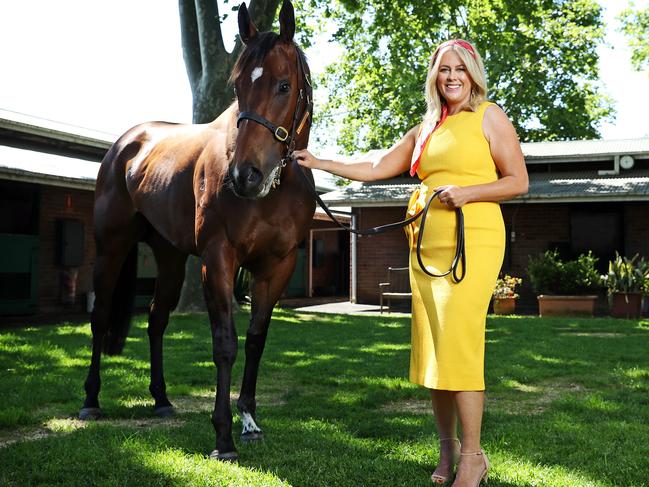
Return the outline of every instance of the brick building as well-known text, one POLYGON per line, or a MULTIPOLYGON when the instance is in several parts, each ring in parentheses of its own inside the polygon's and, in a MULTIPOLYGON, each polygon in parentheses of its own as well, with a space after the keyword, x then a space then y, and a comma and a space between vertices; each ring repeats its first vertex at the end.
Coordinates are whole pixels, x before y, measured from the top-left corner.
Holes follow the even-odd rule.
MULTIPOLYGON (((116 137, 111 135, 40 119, 0 109, 0 315, 68 312, 86 309, 86 297, 92 290, 92 269, 95 257, 92 220, 95 181, 101 160, 116 137)), ((290 296, 338 295, 347 293, 349 243, 324 213, 316 212, 309 236, 301 247, 297 267, 287 292, 290 296)), ((155 262, 148 246, 140 244, 138 260, 137 305, 144 306, 150 301, 156 274, 155 262)), ((321 193, 335 188, 333 181, 320 175, 316 177, 317 190, 321 193)), ((340 219, 349 222, 350 216, 342 213, 340 219)))
POLYGON ((107 134, 69 127, 44 120, 35 122, 34 118, 11 112, 0 111, 0 314, 48 313, 72 309, 83 309, 85 302, 84 297, 92 287, 92 265, 94 261, 94 244, 92 236, 92 211, 94 199, 94 182, 101 159, 112 142, 107 134))
MULTIPOLYGON (((563 257, 571 258, 591 249, 599 259, 600 272, 606 270, 608 260, 617 252, 629 256, 638 253, 649 258, 649 138, 624 140, 596 140, 532 143, 522 144, 530 179, 529 194, 501 204, 507 233, 507 246, 502 272, 523 277, 519 309, 525 312, 536 312, 536 300, 526 275, 528 258, 549 249, 558 249, 563 257)), ((351 206, 354 225, 360 229, 403 219, 409 197, 418 182, 406 176, 388 181, 369 183, 354 183, 342 190, 327 194, 323 198, 331 206, 351 206)), ((350 292, 353 300, 360 303, 378 303, 378 283, 385 280, 387 267, 408 266, 408 247, 403 233, 399 231, 376 236, 352 237, 350 292)), ((374 151, 364 157, 380 157, 383 151, 374 151)))

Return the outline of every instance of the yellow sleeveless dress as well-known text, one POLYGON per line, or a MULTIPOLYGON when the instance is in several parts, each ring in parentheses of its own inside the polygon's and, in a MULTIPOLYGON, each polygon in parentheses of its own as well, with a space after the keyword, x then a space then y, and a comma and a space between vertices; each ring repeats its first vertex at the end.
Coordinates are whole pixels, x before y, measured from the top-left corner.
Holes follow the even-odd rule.
MULTIPOLYGON (((505 229, 499 204, 492 202, 475 202, 464 205, 467 273, 463 281, 455 284, 451 277, 431 278, 420 269, 416 254, 419 219, 406 230, 410 241, 410 278, 412 290, 412 342, 410 366, 410 381, 432 389, 459 391, 484 391, 484 359, 486 314, 494 286, 503 261, 505 242, 505 229)), ((413 215, 422 208, 435 187, 442 185, 469 186, 497 181, 498 173, 482 129, 482 123, 485 111, 491 103, 484 101, 475 112, 465 111, 449 116, 430 138, 424 150, 417 173, 422 182, 411 198, 408 208, 409 215, 413 215)), ((436 199, 429 209, 421 252, 423 260, 430 272, 439 273, 447 271, 454 255, 456 240, 456 218, 454 209, 442 204, 436 199)))

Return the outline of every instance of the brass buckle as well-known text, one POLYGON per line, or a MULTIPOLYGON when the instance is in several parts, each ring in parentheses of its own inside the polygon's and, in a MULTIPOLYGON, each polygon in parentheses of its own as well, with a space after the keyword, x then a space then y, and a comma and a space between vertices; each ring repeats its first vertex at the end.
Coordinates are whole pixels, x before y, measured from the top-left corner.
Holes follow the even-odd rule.
POLYGON ((284 128, 280 126, 278 127, 277 127, 274 134, 277 139, 282 142, 286 141, 289 135, 288 131, 284 128), (281 136, 280 133, 284 133, 281 136))

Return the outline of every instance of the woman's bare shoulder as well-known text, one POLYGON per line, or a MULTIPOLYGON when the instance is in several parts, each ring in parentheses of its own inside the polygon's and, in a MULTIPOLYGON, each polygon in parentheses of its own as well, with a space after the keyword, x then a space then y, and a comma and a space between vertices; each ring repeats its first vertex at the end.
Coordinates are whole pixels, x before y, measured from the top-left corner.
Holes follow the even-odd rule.
POLYGON ((484 116, 482 124, 484 134, 489 142, 494 136, 509 132, 516 132, 509 118, 502 108, 493 103, 490 103, 485 110, 484 116))

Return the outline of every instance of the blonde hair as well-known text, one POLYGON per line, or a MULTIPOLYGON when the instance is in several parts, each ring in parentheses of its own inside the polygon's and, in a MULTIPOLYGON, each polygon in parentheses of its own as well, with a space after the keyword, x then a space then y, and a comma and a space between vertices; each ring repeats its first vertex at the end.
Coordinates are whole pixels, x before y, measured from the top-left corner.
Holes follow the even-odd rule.
POLYGON ((430 61, 425 86, 425 97, 427 105, 427 111, 424 120, 435 123, 440 119, 442 107, 442 98, 437 88, 437 79, 442 56, 446 52, 452 50, 456 52, 467 69, 468 74, 471 81, 471 96, 467 105, 464 109, 475 111, 482 102, 485 101, 487 94, 487 85, 483 61, 476 49, 471 45, 465 41, 459 40, 445 41, 437 48, 430 61))

